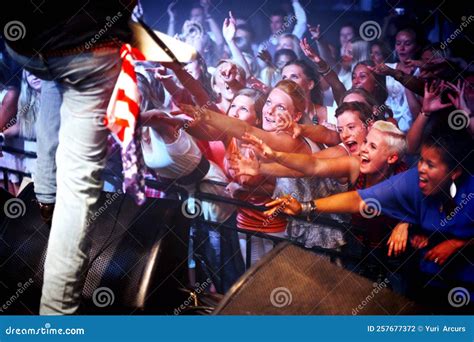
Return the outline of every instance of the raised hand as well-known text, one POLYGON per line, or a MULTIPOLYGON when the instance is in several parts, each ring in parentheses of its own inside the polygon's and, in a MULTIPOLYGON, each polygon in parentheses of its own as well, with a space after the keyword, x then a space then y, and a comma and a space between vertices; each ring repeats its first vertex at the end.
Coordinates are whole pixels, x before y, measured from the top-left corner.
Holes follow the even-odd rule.
POLYGON ((251 147, 257 155, 258 155, 264 158, 271 159, 275 159, 276 157, 275 152, 265 143, 260 139, 248 133, 246 133, 242 136, 241 140, 247 143, 246 147, 251 147))
POLYGON ((204 107, 194 106, 182 103, 177 104, 181 110, 186 114, 194 118, 193 125, 195 125, 199 123, 199 122, 203 122, 210 121, 211 119, 211 112, 208 108, 204 107))
POLYGON ((224 38, 228 43, 232 41, 234 39, 236 31, 236 22, 234 17, 233 16, 231 11, 229 11, 229 17, 224 20, 223 26, 222 30, 224 38))
POLYGON ((305 38, 300 41, 300 46, 305 55, 311 60, 317 64, 318 64, 321 62, 321 58, 320 57, 316 52, 310 45, 307 40, 307 38, 305 38))
POLYGON ((177 0, 173 1, 169 4, 167 8, 167 12, 169 17, 174 19, 175 18, 175 14, 174 7, 177 3, 177 1, 175 1, 177 0))
POLYGON ((312 40, 315 41, 319 40, 321 36, 320 33, 320 25, 314 26, 308 24, 308 31, 310 32, 312 40))
POLYGON ((390 238, 387 242, 388 248, 388 257, 393 256, 391 255, 397 256, 403 253, 406 249, 407 242, 408 238, 408 230, 409 224, 404 222, 400 222, 392 231, 390 238))
POLYGON ((428 82, 425 82, 424 92, 424 96, 422 106, 422 111, 426 113, 430 113, 435 111, 449 107, 453 104, 451 103, 441 103, 441 92, 445 87, 444 81, 442 81, 438 84, 434 81, 428 86, 428 82))
POLYGON ((265 204, 265 206, 271 208, 263 213, 267 216, 274 216, 279 214, 284 213, 288 215, 296 216, 300 214, 302 210, 302 206, 295 198, 290 195, 285 195, 285 196, 277 198, 274 200, 265 204))
POLYGON ((465 99, 464 92, 465 94, 465 89, 467 82, 463 82, 460 80, 458 80, 457 85, 455 85, 449 82, 446 82, 446 86, 451 89, 455 92, 455 95, 448 93, 447 95, 448 97, 452 103, 457 109, 467 111, 465 112, 470 113, 470 110, 465 99))
POLYGON ((267 49, 263 49, 258 53, 257 57, 263 61, 267 66, 272 67, 273 65, 272 59, 271 55, 267 49))

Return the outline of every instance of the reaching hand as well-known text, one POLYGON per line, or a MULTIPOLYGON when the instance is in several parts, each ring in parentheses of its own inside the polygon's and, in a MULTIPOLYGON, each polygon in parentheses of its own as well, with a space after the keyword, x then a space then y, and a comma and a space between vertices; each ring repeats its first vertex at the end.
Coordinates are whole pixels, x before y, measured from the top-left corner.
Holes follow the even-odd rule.
POLYGON ((387 75, 391 75, 394 70, 386 65, 385 63, 379 63, 381 64, 377 64, 375 67, 369 66, 367 66, 368 69, 377 74, 387 76, 387 75))
POLYGON ((292 115, 287 111, 283 111, 285 112, 279 113, 277 115, 277 127, 276 132, 287 132, 291 134, 294 139, 298 138, 301 134, 302 131, 300 125, 296 122, 294 121, 292 115))
POLYGON ((155 79, 162 81, 165 80, 169 79, 173 77, 172 75, 167 73, 167 68, 163 67, 165 66, 159 66, 161 67, 153 68, 148 68, 145 70, 149 71, 153 71, 154 73, 153 75, 155 79))
POLYGON ((420 60, 416 60, 408 59, 405 64, 409 67, 412 68, 419 68, 423 67, 424 63, 420 60))
POLYGON ((443 80, 439 84, 435 84, 437 83, 433 81, 429 87, 427 82, 425 82, 424 92, 424 96, 423 100, 422 109, 424 112, 429 113, 445 108, 450 107, 453 103, 442 103, 440 95, 445 86, 443 80))
POLYGON ((212 114, 210 110, 204 106, 203 107, 188 105, 190 104, 179 103, 178 105, 181 110, 186 114, 194 118, 193 125, 194 126, 198 124, 200 122, 209 122, 212 114))
POLYGON ((455 253, 464 245, 464 241, 453 239, 451 240, 447 240, 437 245, 433 248, 429 250, 425 256, 425 259, 432 261, 438 264, 438 265, 442 265, 455 253))
POLYGON ((312 26, 308 24, 308 29, 311 35, 312 40, 315 41, 319 40, 321 36, 320 33, 320 27, 319 23, 317 26, 312 26))
POLYGON ((400 222, 392 231, 391 235, 387 243, 388 247, 388 257, 392 256, 392 251, 395 257, 405 252, 408 238, 408 230, 409 224, 404 222, 400 222))
POLYGON ((271 208, 263 213, 267 216, 274 216, 279 214, 284 213, 288 215, 296 216, 300 214, 302 210, 302 206, 301 206, 300 202, 290 195, 285 195, 265 204, 265 206, 271 208))
POLYGON ((229 164, 229 169, 235 173, 235 177, 244 176, 257 176, 259 173, 259 162, 254 154, 250 155, 250 158, 245 158, 239 153, 235 153, 228 159, 230 166, 229 164))
POLYGON ((229 18, 226 18, 224 21, 222 30, 224 38, 228 44, 229 43, 234 39, 236 31, 236 21, 234 17, 233 16, 231 11, 229 11, 229 18))
POLYGON ((275 152, 265 143, 260 139, 248 133, 246 133, 242 136, 242 140, 247 143, 246 147, 247 146, 252 148, 256 154, 264 158, 271 159, 275 159, 276 157, 275 152))

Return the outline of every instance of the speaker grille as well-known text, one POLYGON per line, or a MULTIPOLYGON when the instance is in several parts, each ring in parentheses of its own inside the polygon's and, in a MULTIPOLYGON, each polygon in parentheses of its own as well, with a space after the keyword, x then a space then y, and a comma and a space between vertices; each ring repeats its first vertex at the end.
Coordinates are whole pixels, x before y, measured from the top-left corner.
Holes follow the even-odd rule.
POLYGON ((233 287, 216 310, 215 315, 320 315, 383 314, 389 315, 415 313, 415 307, 413 303, 387 289, 385 283, 377 284, 335 265, 325 258, 296 246, 283 242, 246 273, 233 287))

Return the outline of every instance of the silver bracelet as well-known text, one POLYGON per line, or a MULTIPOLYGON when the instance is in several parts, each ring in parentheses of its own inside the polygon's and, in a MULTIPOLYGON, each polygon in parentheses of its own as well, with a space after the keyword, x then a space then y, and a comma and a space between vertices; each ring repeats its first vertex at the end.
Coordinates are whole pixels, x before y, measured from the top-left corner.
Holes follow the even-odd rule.
POLYGON ((303 216, 309 216, 311 214, 312 208, 311 201, 307 202, 302 202, 301 205, 302 209, 301 214, 303 216))

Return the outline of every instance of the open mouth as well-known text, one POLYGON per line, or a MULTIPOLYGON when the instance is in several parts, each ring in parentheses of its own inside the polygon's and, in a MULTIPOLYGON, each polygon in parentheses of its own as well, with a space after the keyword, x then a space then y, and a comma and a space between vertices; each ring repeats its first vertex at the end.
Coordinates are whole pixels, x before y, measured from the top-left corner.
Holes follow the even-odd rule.
POLYGON ((368 165, 370 163, 370 159, 367 157, 363 155, 361 155, 361 165, 368 165))
POLYGON ((358 146, 357 142, 353 141, 349 141, 345 142, 345 144, 351 153, 353 153, 357 151, 358 150, 358 146))
POLYGON ((419 176, 419 187, 421 190, 425 189, 428 183, 428 181, 425 177, 419 176))
POLYGON ((267 116, 266 115, 265 120, 267 123, 273 124, 277 121, 273 119, 272 119, 267 116))

